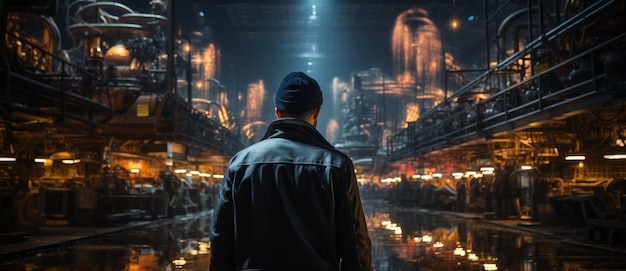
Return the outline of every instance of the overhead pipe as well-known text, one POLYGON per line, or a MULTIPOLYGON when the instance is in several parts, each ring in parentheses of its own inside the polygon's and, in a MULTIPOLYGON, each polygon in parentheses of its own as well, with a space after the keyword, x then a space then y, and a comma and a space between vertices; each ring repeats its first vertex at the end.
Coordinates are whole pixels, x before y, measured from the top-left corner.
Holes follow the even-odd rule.
MULTIPOLYGON (((514 21, 516 19, 525 14, 529 12, 529 8, 524 8, 519 10, 512 13, 503 20, 499 27, 497 31, 497 43, 498 50, 502 56, 504 54, 506 45, 505 36, 505 32, 514 21)), ((531 7, 531 12, 538 10, 538 7, 531 7)), ((529 26, 529 31, 532 32, 532 25, 529 26)), ((529 23, 533 22, 529 18, 529 23)), ((529 17, 533 17, 530 15, 529 13, 529 17)))

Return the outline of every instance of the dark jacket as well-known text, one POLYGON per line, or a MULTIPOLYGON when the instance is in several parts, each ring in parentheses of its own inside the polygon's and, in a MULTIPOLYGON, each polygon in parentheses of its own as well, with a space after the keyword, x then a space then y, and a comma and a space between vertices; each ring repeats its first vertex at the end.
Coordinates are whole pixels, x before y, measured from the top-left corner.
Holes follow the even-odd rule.
POLYGON ((213 216, 211 231, 211 270, 313 270, 317 271, 332 270, 372 270, 371 246, 352 162, 346 155, 338 151, 327 142, 315 128, 306 122, 290 118, 282 118, 271 123, 263 139, 233 156, 224 177, 213 216))

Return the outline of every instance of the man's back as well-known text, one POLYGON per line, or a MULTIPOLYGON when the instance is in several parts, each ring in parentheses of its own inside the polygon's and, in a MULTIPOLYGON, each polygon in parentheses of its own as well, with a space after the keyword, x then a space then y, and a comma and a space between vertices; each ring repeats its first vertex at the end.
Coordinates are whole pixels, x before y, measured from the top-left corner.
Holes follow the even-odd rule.
MULTIPOLYGON (((367 233, 352 164, 348 157, 334 149, 313 127, 299 120, 287 119, 273 122, 264 140, 242 151, 233 157, 225 177, 228 185, 222 191, 216 210, 215 219, 222 217, 214 227, 215 233, 212 245, 224 247, 220 242, 228 243, 232 235, 236 262, 241 269, 280 270, 338 270, 342 258, 342 270, 359 270, 363 261, 371 261, 370 256, 361 254, 360 247, 371 247, 367 233), (235 229, 228 229, 229 225, 219 222, 232 220, 223 218, 231 215, 235 229)), ((212 256, 212 261, 223 261, 212 256)), ((215 253, 227 253, 218 249, 215 253)))

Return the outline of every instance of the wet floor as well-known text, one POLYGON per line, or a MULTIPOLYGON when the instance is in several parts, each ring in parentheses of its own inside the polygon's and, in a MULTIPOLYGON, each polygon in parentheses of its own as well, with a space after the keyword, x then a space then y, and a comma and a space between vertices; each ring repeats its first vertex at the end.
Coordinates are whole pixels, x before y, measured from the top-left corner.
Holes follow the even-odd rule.
MULTIPOLYGON (((566 244, 554 238, 472 220, 464 220, 454 216, 426 212, 412 208, 397 208, 380 201, 364 200, 364 207, 373 244, 374 267, 376 271, 432 270, 626 270, 626 255, 566 244)), ((208 214, 180 217, 172 221, 162 221, 143 228, 137 228, 72 244, 20 255, 0 260, 0 270, 99 270, 207 270, 209 262, 208 228, 210 219, 208 214)))
POLYGON ((603 251, 564 243, 559 239, 478 221, 463 219, 458 217, 409 208, 400 208, 391 206, 381 201, 371 201, 363 203, 373 244, 374 269, 378 271, 431 270, 511 270, 533 271, 554 270, 626 270, 626 255, 619 253, 603 251))

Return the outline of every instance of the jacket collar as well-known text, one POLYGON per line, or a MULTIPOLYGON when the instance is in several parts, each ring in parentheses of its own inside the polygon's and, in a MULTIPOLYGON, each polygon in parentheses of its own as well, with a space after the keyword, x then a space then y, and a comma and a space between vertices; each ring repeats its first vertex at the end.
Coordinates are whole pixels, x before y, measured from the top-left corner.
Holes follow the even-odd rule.
POLYGON ((294 118, 281 118, 271 122, 264 136, 261 140, 264 140, 270 138, 283 138, 295 140, 317 145, 334 148, 319 132, 315 127, 305 121, 294 118))

